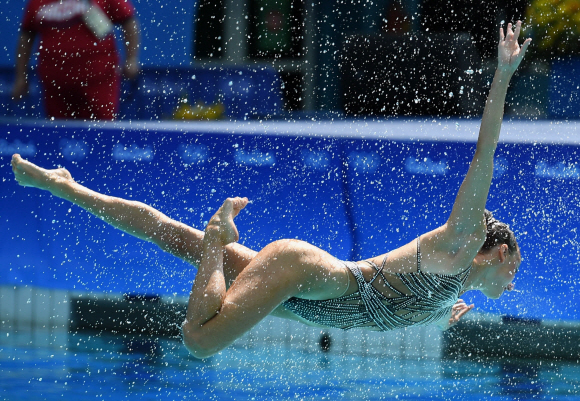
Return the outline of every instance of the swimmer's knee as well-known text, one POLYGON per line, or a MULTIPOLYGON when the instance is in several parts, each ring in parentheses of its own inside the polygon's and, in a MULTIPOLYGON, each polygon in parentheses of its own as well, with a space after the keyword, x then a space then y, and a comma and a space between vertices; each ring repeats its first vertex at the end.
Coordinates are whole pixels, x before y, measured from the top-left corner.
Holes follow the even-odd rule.
POLYGON ((220 351, 214 348, 208 341, 208 336, 203 333, 200 326, 196 329, 192 323, 186 320, 182 324, 182 338, 185 346, 190 353, 195 357, 201 359, 209 357, 220 351))

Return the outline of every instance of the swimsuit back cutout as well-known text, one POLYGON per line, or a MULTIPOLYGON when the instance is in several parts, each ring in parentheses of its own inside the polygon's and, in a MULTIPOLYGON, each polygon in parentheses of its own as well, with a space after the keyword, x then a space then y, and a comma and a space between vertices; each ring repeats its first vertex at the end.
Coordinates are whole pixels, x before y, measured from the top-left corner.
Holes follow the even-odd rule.
POLYGON ((310 322, 328 327, 347 329, 358 327, 367 327, 375 330, 386 331, 417 325, 427 325, 435 322, 446 316, 459 297, 472 266, 455 275, 425 273, 421 271, 420 239, 417 238, 417 271, 408 273, 383 273, 388 254, 380 267, 369 261, 364 261, 375 269, 375 273, 370 281, 366 282, 359 266, 353 262, 344 262, 346 267, 353 273, 358 285, 358 291, 352 294, 334 299, 318 301, 292 297, 283 303, 288 310, 310 322), (396 296, 386 297, 372 283, 380 276, 384 283, 396 296), (405 292, 394 287, 395 281, 400 283, 397 287, 404 288, 405 292))

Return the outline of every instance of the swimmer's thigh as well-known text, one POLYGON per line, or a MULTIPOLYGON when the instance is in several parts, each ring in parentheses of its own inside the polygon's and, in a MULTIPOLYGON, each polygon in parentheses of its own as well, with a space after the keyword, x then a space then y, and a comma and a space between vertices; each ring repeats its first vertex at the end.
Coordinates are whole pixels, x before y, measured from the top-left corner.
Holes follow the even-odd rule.
POLYGON ((278 308, 281 303, 293 296, 311 299, 330 299, 342 295, 348 282, 344 267, 336 259, 320 249, 299 241, 277 241, 259 252, 239 275, 227 293, 220 312, 199 329, 198 338, 202 338, 207 347, 214 349, 222 349, 229 345, 268 315, 278 308))

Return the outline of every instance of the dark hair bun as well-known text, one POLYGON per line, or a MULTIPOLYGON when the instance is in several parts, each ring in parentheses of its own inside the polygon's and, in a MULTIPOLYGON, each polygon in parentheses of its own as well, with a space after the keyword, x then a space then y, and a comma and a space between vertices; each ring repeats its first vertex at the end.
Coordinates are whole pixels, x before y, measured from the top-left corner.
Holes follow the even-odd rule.
POLYGON ((486 209, 484 212, 484 216, 486 220, 487 232, 485 241, 480 251, 483 253, 487 252, 497 245, 506 244, 508 245, 509 252, 512 253, 517 250, 517 242, 513 232, 508 225, 494 218, 492 213, 486 209))

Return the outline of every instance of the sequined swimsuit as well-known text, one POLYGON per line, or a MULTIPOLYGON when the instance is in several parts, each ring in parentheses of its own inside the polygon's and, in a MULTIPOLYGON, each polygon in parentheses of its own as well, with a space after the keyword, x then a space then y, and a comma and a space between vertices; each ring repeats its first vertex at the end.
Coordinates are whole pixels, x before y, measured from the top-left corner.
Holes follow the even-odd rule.
POLYGON ((364 327, 375 330, 386 331, 417 325, 427 325, 437 321, 449 314, 452 307, 456 302, 470 272, 471 266, 456 275, 425 273, 421 271, 420 240, 417 238, 417 272, 405 273, 392 273, 408 291, 405 293, 395 288, 385 276, 383 271, 387 258, 384 259, 381 268, 371 261, 364 261, 375 269, 375 274, 370 281, 366 282, 359 266, 353 262, 344 262, 345 266, 353 273, 358 285, 358 291, 352 294, 329 300, 311 300, 293 297, 283 303, 284 307, 303 319, 322 326, 346 329, 364 327), (396 296, 386 297, 374 287, 373 283, 377 277, 381 277, 384 283, 396 296))

